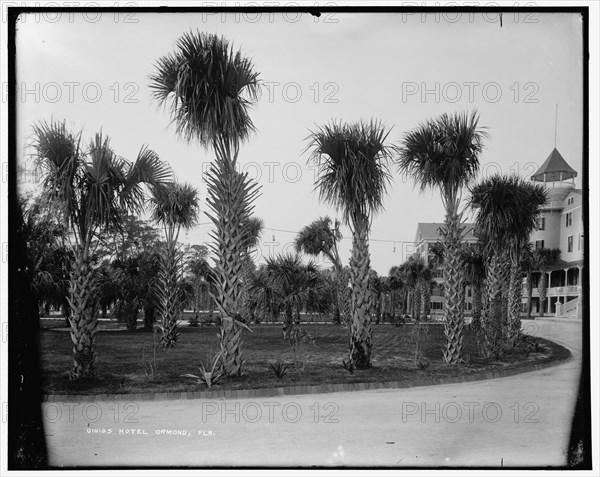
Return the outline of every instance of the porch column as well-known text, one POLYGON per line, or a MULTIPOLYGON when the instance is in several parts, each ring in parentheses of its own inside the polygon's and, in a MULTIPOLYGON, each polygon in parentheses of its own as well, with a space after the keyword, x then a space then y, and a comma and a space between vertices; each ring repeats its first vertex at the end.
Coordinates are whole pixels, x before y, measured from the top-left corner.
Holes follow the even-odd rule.
POLYGON ((568 286, 568 269, 564 269, 565 275, 565 283, 564 285, 565 287, 568 286))
POLYGON ((578 281, 577 285, 581 287, 582 285, 582 267, 578 267, 578 281))

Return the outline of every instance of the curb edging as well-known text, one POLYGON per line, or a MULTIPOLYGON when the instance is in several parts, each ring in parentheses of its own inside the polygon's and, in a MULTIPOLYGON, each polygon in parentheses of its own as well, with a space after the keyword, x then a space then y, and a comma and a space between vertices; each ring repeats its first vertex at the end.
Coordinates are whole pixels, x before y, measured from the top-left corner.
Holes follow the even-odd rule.
POLYGON ((209 399, 239 399, 277 397, 296 395, 315 394, 328 394, 340 392, 347 392, 368 391, 384 389, 400 389, 448 384, 454 384, 503 378, 540 370, 566 363, 574 359, 573 355, 569 349, 569 355, 559 359, 547 362, 539 363, 524 368, 517 368, 458 376, 428 379, 424 378, 415 380, 411 383, 396 381, 349 383, 340 383, 316 385, 301 385, 265 388, 210 391, 194 391, 151 393, 82 395, 72 394, 51 394, 42 396, 42 403, 55 402, 71 402, 75 401, 94 402, 129 401, 163 401, 209 399))

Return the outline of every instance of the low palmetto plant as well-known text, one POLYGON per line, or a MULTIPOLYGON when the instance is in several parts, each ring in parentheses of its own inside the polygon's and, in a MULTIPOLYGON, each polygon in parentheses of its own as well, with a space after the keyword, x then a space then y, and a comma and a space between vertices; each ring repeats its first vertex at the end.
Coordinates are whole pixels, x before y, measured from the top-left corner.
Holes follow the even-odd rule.
POLYGON ((269 365, 275 375, 279 380, 283 378, 287 372, 288 368, 288 364, 281 362, 275 362, 277 363, 270 362, 269 365))
POLYGON ((355 373, 354 372, 354 367, 353 363, 351 359, 344 359, 343 358, 342 363, 340 366, 342 367, 351 374, 355 373))
POLYGON ((209 372, 201 361, 199 368, 202 374, 199 376, 191 374, 184 374, 180 377, 186 377, 196 379, 199 383, 203 383, 207 385, 208 389, 211 389, 212 385, 215 384, 222 378, 223 374, 220 368, 222 366, 219 361, 223 352, 224 351, 220 351, 211 361, 210 354, 207 357, 207 362, 209 366, 212 361, 212 366, 209 372), (216 366, 219 365, 219 368, 216 366))

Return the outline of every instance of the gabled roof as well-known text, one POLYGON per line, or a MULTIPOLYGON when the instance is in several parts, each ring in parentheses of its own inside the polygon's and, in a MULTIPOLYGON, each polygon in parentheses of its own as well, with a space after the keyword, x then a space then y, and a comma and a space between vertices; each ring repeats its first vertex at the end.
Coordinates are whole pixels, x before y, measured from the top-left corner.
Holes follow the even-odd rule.
POLYGON ((577 172, 572 168, 568 164, 556 148, 555 147, 546 160, 538 170, 531 178, 532 181, 543 182, 561 181, 573 178, 577 176, 577 172))
MULTIPOLYGON (((415 244, 423 240, 438 240, 442 238, 440 231, 441 228, 445 227, 445 223, 418 223, 415 239, 415 244)), ((475 223, 465 223, 461 225, 465 227, 464 234, 464 240, 477 240, 474 234, 475 223)))

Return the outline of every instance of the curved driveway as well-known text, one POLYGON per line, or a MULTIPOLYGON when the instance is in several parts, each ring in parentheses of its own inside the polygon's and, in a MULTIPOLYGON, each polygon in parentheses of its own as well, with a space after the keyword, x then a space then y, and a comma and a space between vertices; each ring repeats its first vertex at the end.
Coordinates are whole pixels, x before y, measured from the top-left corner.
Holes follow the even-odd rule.
POLYGON ((552 340, 569 348, 575 358, 558 366, 501 379, 429 387, 232 400, 125 401, 84 403, 44 403, 45 427, 51 466, 370 466, 564 466, 581 362, 581 322, 530 321, 525 324, 529 332, 552 340))

